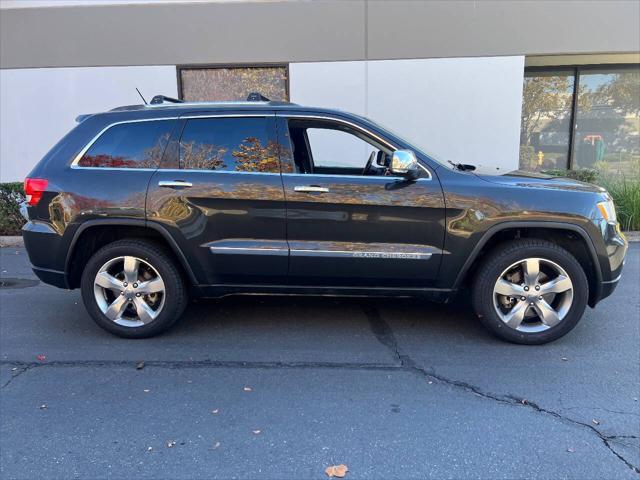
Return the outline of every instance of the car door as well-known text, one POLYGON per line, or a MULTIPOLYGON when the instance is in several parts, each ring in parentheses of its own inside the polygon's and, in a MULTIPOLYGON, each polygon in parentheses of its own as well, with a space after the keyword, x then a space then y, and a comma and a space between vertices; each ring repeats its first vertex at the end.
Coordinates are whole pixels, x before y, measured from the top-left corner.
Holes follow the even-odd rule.
POLYGON ((150 181, 147 198, 147 222, 162 225, 172 236, 194 270, 199 283, 210 285, 229 284, 282 283, 286 281, 288 254, 285 235, 285 206, 278 154, 275 148, 274 112, 260 113, 193 114, 181 117, 181 124, 177 134, 167 148, 162 164, 150 181))
POLYGON ((442 190, 437 178, 424 165, 419 178, 412 180, 390 175, 385 165, 396 147, 377 133, 356 123, 337 117, 279 113, 278 126, 280 142, 286 153, 283 157, 283 181, 287 207, 287 239, 290 250, 289 272, 290 282, 296 284, 319 285, 387 287, 424 287, 432 284, 438 273, 442 254, 445 212, 442 190), (373 160, 368 176, 362 174, 368 158, 373 160))

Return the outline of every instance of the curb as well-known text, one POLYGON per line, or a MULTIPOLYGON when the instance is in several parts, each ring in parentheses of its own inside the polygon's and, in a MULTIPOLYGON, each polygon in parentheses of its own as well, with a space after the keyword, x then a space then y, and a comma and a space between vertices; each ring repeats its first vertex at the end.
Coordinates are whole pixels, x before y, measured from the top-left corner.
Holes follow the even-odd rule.
POLYGON ((23 239, 22 236, 0 236, 0 247, 23 247, 24 245, 23 239))
MULTIPOLYGON (((23 247, 24 245, 22 236, 0 236, 0 247, 23 247)), ((625 236, 630 243, 640 242, 640 231, 629 231, 624 233, 625 236)))
POLYGON ((629 242, 640 242, 640 231, 631 231, 627 232, 623 232, 625 236, 629 242))

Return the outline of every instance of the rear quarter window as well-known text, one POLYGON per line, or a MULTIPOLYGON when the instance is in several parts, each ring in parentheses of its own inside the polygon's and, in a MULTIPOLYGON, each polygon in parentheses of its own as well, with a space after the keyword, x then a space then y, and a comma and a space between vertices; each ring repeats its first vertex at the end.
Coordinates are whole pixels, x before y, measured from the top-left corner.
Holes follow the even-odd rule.
POLYGON ((120 168, 157 168, 163 155, 176 120, 154 120, 119 124, 111 127, 107 130, 92 144, 79 161, 77 165, 83 167, 120 168))

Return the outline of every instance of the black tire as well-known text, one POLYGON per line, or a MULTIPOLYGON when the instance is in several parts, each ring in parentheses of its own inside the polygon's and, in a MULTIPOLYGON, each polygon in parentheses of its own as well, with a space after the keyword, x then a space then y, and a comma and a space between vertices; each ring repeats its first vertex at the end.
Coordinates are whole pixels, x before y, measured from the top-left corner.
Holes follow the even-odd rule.
POLYGON ((124 239, 106 245, 93 255, 88 262, 83 272, 81 282, 81 289, 83 301, 88 312, 97 324, 105 330, 115 335, 125 338, 146 338, 154 336, 167 330, 180 318, 188 302, 187 288, 178 268, 171 256, 160 246, 152 242, 139 239, 124 239), (143 260, 153 267, 162 278, 165 288, 164 293, 165 297, 162 309, 155 319, 142 326, 126 326, 120 325, 109 319, 101 310, 94 294, 94 282, 99 269, 109 261, 120 256, 134 256, 143 260))
POLYGON ((587 278, 583 269, 574 256, 564 249, 553 243, 544 240, 527 238, 506 242, 491 250, 476 272, 473 286, 472 301, 475 312, 484 326, 494 335, 504 340, 519 344, 534 345, 547 343, 555 340, 565 335, 575 327, 583 315, 589 296, 589 288, 587 278), (494 287, 501 274, 510 266, 517 262, 527 258, 539 258, 548 260, 563 268, 569 277, 573 285, 573 298, 572 303, 564 318, 554 326, 542 332, 523 332, 510 327, 499 316, 494 305, 494 287))

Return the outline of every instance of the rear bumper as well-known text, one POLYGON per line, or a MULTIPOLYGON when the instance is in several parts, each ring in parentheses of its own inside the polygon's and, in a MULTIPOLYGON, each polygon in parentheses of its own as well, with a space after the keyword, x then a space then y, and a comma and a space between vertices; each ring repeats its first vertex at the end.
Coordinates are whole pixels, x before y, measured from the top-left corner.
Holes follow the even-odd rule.
POLYGON ((45 222, 29 221, 23 226, 22 235, 32 268, 37 277, 43 282, 61 288, 69 288, 65 271, 66 257, 67 252, 61 235, 53 229, 51 225, 45 222))

